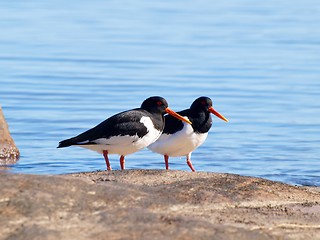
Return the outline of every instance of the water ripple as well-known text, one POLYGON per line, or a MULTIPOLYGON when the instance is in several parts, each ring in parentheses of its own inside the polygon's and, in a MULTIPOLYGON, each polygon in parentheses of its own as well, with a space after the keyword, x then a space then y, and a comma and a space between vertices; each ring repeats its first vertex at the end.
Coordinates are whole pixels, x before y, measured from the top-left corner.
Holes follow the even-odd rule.
MULTIPOLYGON (((143 99, 152 95, 162 95, 167 99, 171 108, 179 110, 189 107, 195 98, 202 95, 212 97, 216 109, 231 120, 228 124, 214 117, 214 124, 205 143, 193 153, 193 164, 198 171, 226 172, 266 178, 298 185, 320 186, 319 177, 320 110, 319 83, 320 65, 319 46, 320 32, 316 24, 320 21, 320 10, 312 0, 307 4, 296 1, 269 1, 256 5, 249 5, 246 0, 211 3, 207 0, 182 4, 173 1, 152 2, 144 0, 133 4, 129 1, 120 4, 116 1, 104 2, 94 0, 89 3, 72 1, 55 3, 31 1, 23 2, 14 1, 1 3, 0 18, 1 35, 0 40, 0 93, 1 103, 12 134, 21 152, 21 158, 17 165, 9 166, 8 171, 23 173, 54 174, 105 169, 104 159, 95 153, 79 148, 55 149, 59 141, 87 130, 115 113, 140 106, 143 99)), ((163 157, 146 150, 127 156, 127 168, 164 169, 163 157)), ((170 158, 170 168, 190 171, 183 158, 170 158)), ((110 157, 114 169, 119 169, 119 158, 115 155, 110 157)))

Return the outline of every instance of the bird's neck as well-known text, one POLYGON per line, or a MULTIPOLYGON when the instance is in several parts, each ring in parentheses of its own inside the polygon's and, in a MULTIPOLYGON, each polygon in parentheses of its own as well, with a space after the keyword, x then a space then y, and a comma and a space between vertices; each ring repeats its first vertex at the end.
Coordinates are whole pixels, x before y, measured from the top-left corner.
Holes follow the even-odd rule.
POLYGON ((192 126, 195 132, 202 133, 204 133, 208 132, 212 125, 212 119, 210 113, 206 111, 201 111, 199 112, 192 112, 190 115, 192 123, 192 126))
POLYGON ((156 129, 160 130, 162 132, 164 128, 164 115, 160 114, 153 114, 153 123, 156 129))

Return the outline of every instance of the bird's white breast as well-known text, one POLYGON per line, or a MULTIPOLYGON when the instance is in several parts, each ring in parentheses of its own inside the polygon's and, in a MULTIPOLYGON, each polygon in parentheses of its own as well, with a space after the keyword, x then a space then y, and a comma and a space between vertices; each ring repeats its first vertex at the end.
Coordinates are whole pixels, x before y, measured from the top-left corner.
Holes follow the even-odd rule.
POLYGON ((158 140, 152 144, 147 147, 152 151, 159 153, 163 155, 166 155, 174 157, 179 156, 185 156, 192 152, 204 142, 207 137, 208 133, 195 133, 191 125, 184 123, 183 128, 179 131, 173 134, 162 134, 158 140))
POLYGON ((158 139, 161 135, 161 131, 157 130, 154 126, 152 120, 148 117, 143 116, 140 121, 147 129, 147 134, 140 138, 137 134, 132 136, 128 135, 121 136, 121 135, 117 136, 113 136, 109 138, 102 138, 94 140, 96 144, 92 145, 80 145, 83 147, 101 153, 105 150, 107 150, 109 154, 117 154, 127 156, 125 155, 131 154, 140 150, 146 147, 158 139))

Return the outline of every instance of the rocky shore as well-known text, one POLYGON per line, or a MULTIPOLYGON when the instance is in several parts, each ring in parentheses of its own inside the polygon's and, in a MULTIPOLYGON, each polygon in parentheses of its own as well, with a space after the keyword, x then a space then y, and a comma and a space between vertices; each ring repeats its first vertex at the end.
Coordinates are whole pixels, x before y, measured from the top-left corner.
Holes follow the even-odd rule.
POLYGON ((1 106, 0 107, 0 166, 3 165, 12 164, 16 162, 19 158, 20 154, 10 134, 9 130, 8 125, 4 117, 1 106))
POLYGON ((219 174, 215 173, 153 170, 126 170, 124 171, 103 171, 51 176, 14 174, 2 172, 0 176, 0 239, 78 239, 230 239, 320 239, 320 193, 318 188, 293 186, 277 182, 262 179, 229 174, 219 174))

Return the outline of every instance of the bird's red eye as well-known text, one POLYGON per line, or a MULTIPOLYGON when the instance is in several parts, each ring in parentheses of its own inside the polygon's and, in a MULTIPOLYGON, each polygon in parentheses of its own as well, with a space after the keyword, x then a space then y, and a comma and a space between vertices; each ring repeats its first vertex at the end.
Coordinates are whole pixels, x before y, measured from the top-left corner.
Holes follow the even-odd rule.
POLYGON ((206 101, 202 101, 201 103, 202 105, 206 105, 206 101))
POLYGON ((159 106, 163 105, 164 104, 160 101, 158 101, 157 104, 159 106))

